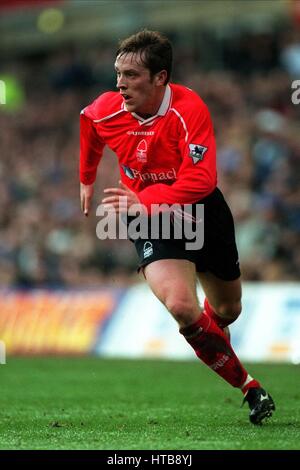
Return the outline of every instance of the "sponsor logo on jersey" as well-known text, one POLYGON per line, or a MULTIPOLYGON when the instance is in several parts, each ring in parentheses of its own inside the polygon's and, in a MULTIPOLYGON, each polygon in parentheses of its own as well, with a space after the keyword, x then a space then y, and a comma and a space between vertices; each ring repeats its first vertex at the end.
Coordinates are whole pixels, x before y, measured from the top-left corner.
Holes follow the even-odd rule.
POLYGON ((146 140, 144 139, 140 141, 137 147, 137 153, 136 151, 137 160, 142 163, 146 163, 147 161, 147 149, 148 149, 146 140))
POLYGON ((189 144, 190 155, 189 155, 192 159, 194 164, 197 164, 198 162, 203 160, 205 152, 206 152, 208 148, 204 146, 197 144, 189 144))
POLYGON ((151 242, 148 241, 144 243, 143 252, 144 259, 145 258, 147 258, 153 254, 153 246, 151 242))
POLYGON ((153 136, 155 133, 155 131, 127 131, 127 135, 132 135, 137 136, 141 135, 148 136, 153 136))
POLYGON ((127 177, 131 179, 135 179, 134 173, 133 173, 132 169, 127 166, 123 165, 121 165, 124 172, 127 177))
POLYGON ((136 169, 131 168, 122 164, 121 166, 126 176, 131 179, 139 178, 142 181, 150 181, 154 182, 168 180, 173 180, 177 179, 176 171, 175 168, 173 168, 167 171, 157 173, 151 172, 147 172, 143 173, 136 169))

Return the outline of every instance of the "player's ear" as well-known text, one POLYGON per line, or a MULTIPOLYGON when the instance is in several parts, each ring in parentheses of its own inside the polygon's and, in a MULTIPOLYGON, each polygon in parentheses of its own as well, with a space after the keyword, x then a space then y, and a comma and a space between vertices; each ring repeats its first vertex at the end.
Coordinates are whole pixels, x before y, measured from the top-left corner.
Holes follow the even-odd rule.
POLYGON ((155 82, 157 86, 161 86, 166 84, 167 75, 167 71, 165 70, 161 70, 163 71, 158 72, 155 77, 155 82))

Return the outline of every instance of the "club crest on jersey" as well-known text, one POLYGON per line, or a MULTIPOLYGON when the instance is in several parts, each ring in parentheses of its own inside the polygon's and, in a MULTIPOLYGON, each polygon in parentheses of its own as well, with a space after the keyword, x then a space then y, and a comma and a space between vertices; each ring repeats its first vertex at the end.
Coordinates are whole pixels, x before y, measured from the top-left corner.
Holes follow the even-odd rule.
POLYGON ((206 152, 208 148, 204 146, 197 144, 189 144, 189 148, 190 152, 189 156, 192 158, 194 164, 198 163, 198 162, 203 160, 205 152, 206 152))
POLYGON ((144 243, 143 252, 144 259, 152 255, 153 253, 153 246, 151 242, 148 241, 144 243))
POLYGON ((144 139, 140 141, 137 147, 137 153, 136 151, 137 160, 142 163, 148 162, 147 161, 147 143, 145 139, 144 139))

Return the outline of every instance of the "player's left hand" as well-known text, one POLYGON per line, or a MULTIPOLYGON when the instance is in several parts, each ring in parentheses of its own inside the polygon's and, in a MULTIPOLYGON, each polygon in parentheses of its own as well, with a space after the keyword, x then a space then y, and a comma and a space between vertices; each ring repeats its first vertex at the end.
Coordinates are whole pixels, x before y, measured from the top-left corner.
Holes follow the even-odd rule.
POLYGON ((144 213, 143 206, 135 192, 133 191, 120 181, 119 182, 119 188, 108 188, 104 189, 104 194, 109 194, 111 195, 102 199, 102 203, 105 209, 110 212, 123 213, 128 212, 129 215, 135 215, 139 212, 144 213), (132 209, 132 211, 129 210, 132 209))

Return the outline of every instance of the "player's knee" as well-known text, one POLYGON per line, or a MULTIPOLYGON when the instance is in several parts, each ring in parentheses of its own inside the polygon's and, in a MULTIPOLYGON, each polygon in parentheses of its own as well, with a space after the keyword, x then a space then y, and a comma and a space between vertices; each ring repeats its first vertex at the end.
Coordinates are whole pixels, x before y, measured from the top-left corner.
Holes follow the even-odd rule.
POLYGON ((165 304, 168 310, 179 324, 179 325, 184 326, 189 325, 197 320, 199 313, 199 307, 193 303, 190 299, 182 297, 169 297, 165 304))
POLYGON ((219 306, 218 307, 218 314, 222 317, 234 320, 238 318, 242 310, 242 306, 241 301, 237 301, 233 302, 228 302, 223 303, 219 306))

